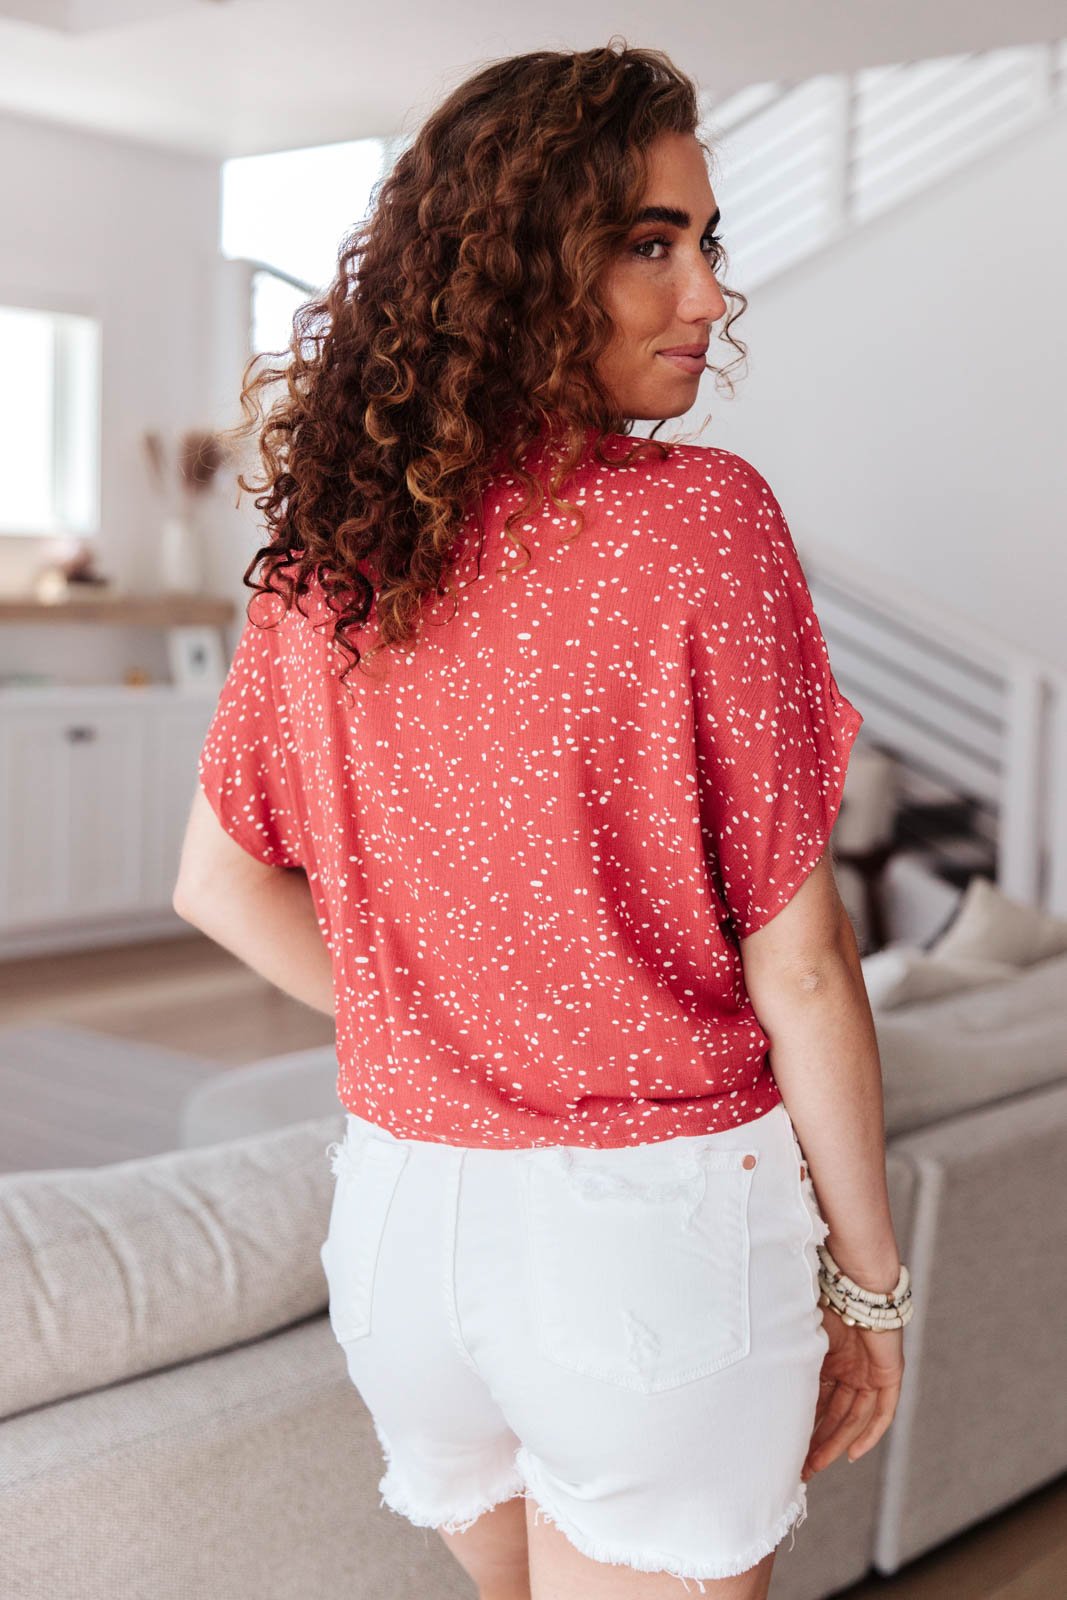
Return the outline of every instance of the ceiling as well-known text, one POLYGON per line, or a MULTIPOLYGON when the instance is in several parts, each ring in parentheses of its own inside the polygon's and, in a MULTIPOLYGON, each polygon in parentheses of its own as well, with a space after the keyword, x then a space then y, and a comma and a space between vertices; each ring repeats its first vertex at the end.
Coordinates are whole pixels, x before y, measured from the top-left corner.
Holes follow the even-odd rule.
POLYGON ((720 99, 747 85, 1055 39, 1067 34, 1067 0, 894 0, 744 0, 725 5, 719 0, 582 0, 580 13, 572 0, 491 7, 478 0, 384 6, 359 0, 169 0, 0 0, 0 109, 220 158, 369 137, 411 134, 439 99, 473 70, 491 59, 536 49, 588 49, 620 34, 628 43, 664 49, 708 97, 720 99))

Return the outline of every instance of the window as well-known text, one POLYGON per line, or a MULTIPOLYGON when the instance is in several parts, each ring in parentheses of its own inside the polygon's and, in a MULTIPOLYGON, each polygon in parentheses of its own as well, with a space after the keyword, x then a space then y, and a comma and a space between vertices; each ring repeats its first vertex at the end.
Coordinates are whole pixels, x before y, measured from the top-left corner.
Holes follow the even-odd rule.
POLYGON ((96 535, 99 531, 100 469, 100 323, 91 317, 4 305, 0 309, 0 371, 5 375, 0 390, 0 534, 17 536, 96 535))
POLYGON ((221 250, 225 257, 250 259, 321 289, 335 274, 338 247, 345 232, 364 216, 370 203, 372 187, 381 175, 384 146, 380 139, 370 139, 230 159, 223 163, 221 177, 221 250))
POLYGON ((251 332, 252 348, 255 353, 287 351, 292 336, 294 316, 299 307, 308 301, 312 294, 312 288, 264 266, 252 273, 252 305, 251 332))
POLYGON ((229 259, 243 259, 255 265, 251 280, 252 350, 257 353, 286 351, 291 338, 294 315, 298 307, 323 291, 336 275, 339 250, 344 237, 370 210, 374 188, 399 148, 398 142, 373 138, 227 160, 222 166, 221 251, 229 259))

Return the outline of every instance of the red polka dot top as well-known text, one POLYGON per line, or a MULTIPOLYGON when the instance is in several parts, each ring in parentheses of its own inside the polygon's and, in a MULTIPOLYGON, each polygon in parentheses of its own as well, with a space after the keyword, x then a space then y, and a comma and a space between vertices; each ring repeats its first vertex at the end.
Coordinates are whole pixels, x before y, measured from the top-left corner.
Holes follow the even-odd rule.
MULTIPOLYGON (((202 748, 198 779, 224 829, 260 862, 305 871, 333 968, 340 1103, 398 1137, 496 1149, 562 1144, 611 1148, 724 1129, 762 1116, 780 1101, 764 1033, 746 991, 738 940, 764 926, 789 900, 822 855, 840 806, 848 756, 863 717, 838 689, 801 565, 781 508, 763 476, 741 456, 721 448, 685 444, 620 465, 638 440, 609 434, 598 461, 587 430, 585 454, 561 494, 585 510, 581 532, 546 499, 512 527, 530 555, 503 534, 504 517, 524 498, 517 478, 497 467, 458 544, 457 596, 430 596, 414 650, 385 650, 338 682, 350 658, 328 642, 332 611, 317 586, 289 611, 276 595, 255 596, 202 748)), ((526 464, 536 472, 559 446, 542 437, 526 464)), ((353 638, 361 650, 375 642, 374 612, 353 638)))

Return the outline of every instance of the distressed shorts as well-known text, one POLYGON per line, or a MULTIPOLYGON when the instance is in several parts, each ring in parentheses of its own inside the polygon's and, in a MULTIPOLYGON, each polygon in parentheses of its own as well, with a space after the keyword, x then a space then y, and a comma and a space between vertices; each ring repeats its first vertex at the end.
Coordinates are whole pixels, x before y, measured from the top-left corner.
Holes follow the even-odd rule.
POLYGON ((336 1178, 328 1232, 320 1253, 328 1284, 330 1325, 374 1425, 386 1469, 378 1484, 382 1504, 419 1526, 460 1532, 497 1503, 528 1492, 547 1519, 590 1559, 696 1581, 735 1575, 755 1565, 805 1519, 807 1486, 800 1476, 813 1430, 822 1360, 829 1344, 818 1299, 816 1246, 828 1233, 791 1119, 781 1101, 768 1114, 731 1129, 620 1148, 561 1146, 493 1150, 399 1138, 349 1112, 344 1140, 326 1149, 336 1178))

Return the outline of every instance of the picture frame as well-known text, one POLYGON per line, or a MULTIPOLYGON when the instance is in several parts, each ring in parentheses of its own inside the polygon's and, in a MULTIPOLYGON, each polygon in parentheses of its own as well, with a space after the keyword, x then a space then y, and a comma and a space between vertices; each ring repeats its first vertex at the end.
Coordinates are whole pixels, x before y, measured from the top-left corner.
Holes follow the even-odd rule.
POLYGON ((226 664, 220 632, 217 628, 207 625, 183 625, 168 629, 168 651, 172 680, 175 685, 186 688, 220 689, 226 677, 226 664))

